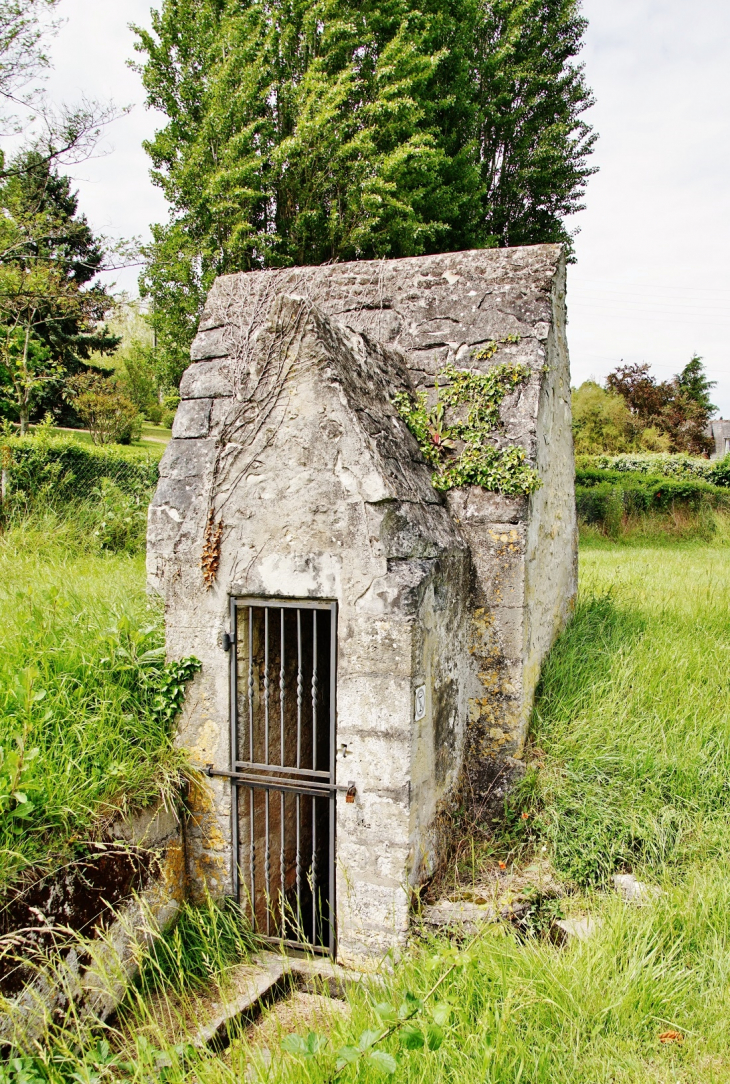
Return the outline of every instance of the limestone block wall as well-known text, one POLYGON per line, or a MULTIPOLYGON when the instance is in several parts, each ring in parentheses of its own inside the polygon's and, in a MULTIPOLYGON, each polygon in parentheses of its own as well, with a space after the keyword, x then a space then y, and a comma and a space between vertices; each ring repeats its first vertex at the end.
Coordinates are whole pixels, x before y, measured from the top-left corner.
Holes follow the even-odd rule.
MULTIPOLYGON (((148 561, 150 585, 165 596, 168 650, 172 656, 196 654, 204 665, 189 698, 178 736, 199 764, 226 765, 229 757, 227 657, 221 648, 230 594, 334 599, 339 607, 337 778, 358 780, 358 799, 351 805, 339 802, 337 855, 339 944, 345 952, 380 951, 407 931, 409 886, 426 877, 440 858, 434 825, 441 802, 456 788, 463 769, 475 787, 490 788, 496 765, 521 754, 541 661, 569 615, 575 593, 576 540, 563 259, 558 245, 267 271, 219 278, 212 289, 181 387, 182 400, 150 514, 148 561), (544 484, 531 498, 509 499, 471 487, 441 497, 430 484, 430 472, 391 402, 398 390, 433 389, 445 364, 478 369, 509 358, 527 365, 531 378, 503 402, 498 443, 523 445, 544 484), (205 588, 200 563, 207 524, 220 527, 220 561, 214 585, 205 588), (478 359, 479 347, 506 338, 493 361, 478 359), (413 696, 422 685, 426 691, 426 714, 416 721, 413 696)), ((199 882, 222 894, 230 887, 230 787, 217 778, 195 795, 188 848, 199 882)))
MULTIPOLYGON (((230 399, 188 399, 176 420, 175 437, 162 465, 162 480, 150 514, 151 575, 166 597, 168 649, 198 655, 204 667, 190 695, 178 737, 199 764, 229 764, 228 657, 220 647, 228 622, 229 596, 335 600, 338 604, 338 777, 358 783, 355 803, 337 803, 337 889, 339 952, 345 955, 384 950, 408 929, 408 882, 433 867, 435 843, 429 831, 438 800, 454 785, 461 763, 470 659, 463 646, 470 582, 469 552, 432 485, 417 446, 392 405, 393 395, 408 384, 403 358, 332 322, 307 300, 278 294, 271 303, 254 350, 246 410, 240 415, 230 399), (201 584, 200 555, 205 507, 197 504, 201 485, 185 473, 215 460, 209 433, 222 406, 224 427, 237 426, 213 496, 216 522, 223 523, 218 575, 209 590, 201 584), (419 683, 428 687, 425 717, 414 724, 414 695, 419 683), (181 478, 191 496, 186 519, 169 500, 179 498, 181 478)), ((194 821, 187 838, 200 883, 222 893, 230 886, 230 783, 211 778, 209 793, 193 797, 194 821)))

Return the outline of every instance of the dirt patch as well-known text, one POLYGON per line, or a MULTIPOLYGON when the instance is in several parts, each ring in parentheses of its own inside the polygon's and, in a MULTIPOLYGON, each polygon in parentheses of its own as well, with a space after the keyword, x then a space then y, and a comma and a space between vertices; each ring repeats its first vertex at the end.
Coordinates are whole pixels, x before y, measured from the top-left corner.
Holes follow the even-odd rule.
POLYGON ((91 853, 51 874, 38 875, 23 886, 10 891, 0 906, 0 993, 7 997, 17 993, 30 978, 30 969, 26 964, 51 952, 62 952, 78 934, 91 939, 112 923, 115 908, 134 893, 142 890, 149 880, 156 857, 151 851, 126 845, 97 844, 91 853))

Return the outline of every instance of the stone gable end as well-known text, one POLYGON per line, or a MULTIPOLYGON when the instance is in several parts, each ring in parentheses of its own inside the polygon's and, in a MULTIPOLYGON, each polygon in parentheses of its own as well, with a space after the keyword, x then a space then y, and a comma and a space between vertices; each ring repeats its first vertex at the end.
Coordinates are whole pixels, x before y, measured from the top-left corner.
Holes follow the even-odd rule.
MULTIPOLYGON (((336 782, 354 783, 354 798, 336 800, 336 925, 341 956, 384 951, 408 931, 409 888, 430 875, 444 855, 439 823, 462 792, 489 805, 518 766, 541 661, 570 614, 575 592, 575 521, 562 254, 557 246, 540 247, 260 272, 220 278, 212 289, 181 387, 182 400, 149 519, 148 562, 150 585, 165 597, 168 653, 174 657, 195 654, 204 666, 188 698, 178 737, 200 766, 235 767, 231 744, 230 655, 224 651, 232 598, 337 603, 336 782), (431 389, 445 365, 484 370, 507 357, 527 365, 531 375, 502 405, 497 443, 522 445, 543 484, 530 498, 506 498, 471 486, 442 496, 431 485, 431 471, 392 402, 396 394, 431 389), (479 347, 509 337, 492 360, 477 358, 479 347), (213 573, 206 584, 201 563, 204 553, 213 573)), ((231 781, 216 775, 196 791, 189 843, 191 882, 219 894, 231 891, 232 841, 245 835, 241 811, 232 827, 231 781)))

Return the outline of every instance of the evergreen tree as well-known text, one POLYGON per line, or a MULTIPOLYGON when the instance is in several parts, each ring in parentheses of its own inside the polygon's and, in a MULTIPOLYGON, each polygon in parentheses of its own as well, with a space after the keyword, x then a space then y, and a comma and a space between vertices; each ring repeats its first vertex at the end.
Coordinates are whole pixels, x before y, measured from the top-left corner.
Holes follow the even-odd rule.
POLYGON ((148 103, 168 116, 168 123, 147 146, 155 178, 171 204, 170 222, 155 227, 143 289, 154 296, 158 343, 180 375, 204 294, 216 274, 254 268, 551 241, 570 241, 563 219, 580 207, 594 137, 580 115, 592 102, 580 67, 574 63, 584 29, 576 0, 425 0, 416 7, 410 0, 164 0, 150 33, 138 29, 148 103))
POLYGON ((87 367, 91 352, 110 353, 120 341, 99 324, 112 301, 102 286, 94 283, 104 257, 103 246, 93 234, 84 216, 78 215, 78 202, 68 177, 61 176, 49 160, 33 150, 17 157, 0 186, 0 389, 0 398, 11 405, 25 430, 33 408, 42 412, 60 404, 64 378, 87 367))

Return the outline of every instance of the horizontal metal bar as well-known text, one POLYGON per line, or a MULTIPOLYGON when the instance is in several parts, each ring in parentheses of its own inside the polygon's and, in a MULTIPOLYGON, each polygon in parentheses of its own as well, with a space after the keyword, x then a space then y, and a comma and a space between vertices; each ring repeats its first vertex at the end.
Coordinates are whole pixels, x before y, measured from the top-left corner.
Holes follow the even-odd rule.
POLYGON ((267 943, 281 945, 289 948, 296 949, 317 955, 331 955, 329 947, 314 944, 308 941, 300 941, 270 936, 257 936, 257 938, 267 943))
POLYGON ((254 762, 236 761, 236 767, 254 770, 264 770, 269 773, 273 771, 280 773, 291 774, 308 777, 314 777, 329 780, 331 774, 327 771, 317 771, 286 766, 275 764, 263 764, 259 762, 254 762))
POLYGON ((231 779, 234 784, 260 789, 277 790, 282 790, 296 793, 327 797, 336 792, 342 792, 354 798, 356 790, 355 785, 352 781, 347 785, 343 784, 321 783, 314 781, 303 781, 299 783, 272 777, 258 776, 218 769, 208 766, 205 773, 210 777, 219 777, 231 779))
POLYGON ((329 602, 320 600, 313 600, 303 599, 299 600, 285 599, 278 599, 268 595, 266 599, 254 597, 235 597, 233 601, 237 607, 247 607, 263 609, 279 609, 286 608, 330 611, 334 604, 334 600, 329 602))

